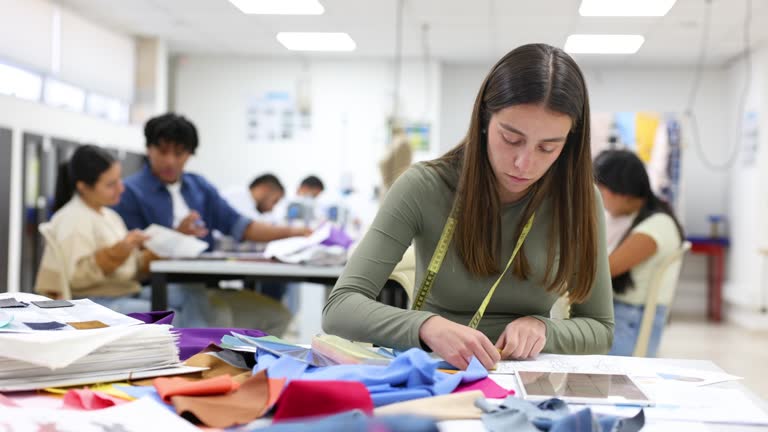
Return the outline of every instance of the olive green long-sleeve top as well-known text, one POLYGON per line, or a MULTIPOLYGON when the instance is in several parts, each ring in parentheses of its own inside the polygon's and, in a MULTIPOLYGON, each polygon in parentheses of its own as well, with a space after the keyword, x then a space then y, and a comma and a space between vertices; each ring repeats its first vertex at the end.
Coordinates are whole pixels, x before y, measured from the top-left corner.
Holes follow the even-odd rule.
MULTIPOLYGON (((454 194, 435 169, 418 163, 401 175, 387 194, 370 229, 354 252, 323 309, 323 327, 326 332, 353 340, 364 341, 400 349, 420 346, 419 329, 424 321, 435 315, 467 325, 498 276, 478 277, 468 272, 451 243, 422 311, 405 310, 383 304, 375 300, 390 274, 410 244, 414 243, 416 259, 416 291, 420 285, 452 207, 454 194)), ((595 354, 608 352, 612 344, 614 323, 611 282, 609 272, 602 205, 599 193, 595 188, 598 219, 597 273, 590 297, 583 303, 571 305, 571 318, 566 320, 550 319, 549 312, 557 297, 556 293, 547 293, 542 283, 545 270, 549 225, 552 221, 551 206, 545 203, 537 211, 533 226, 523 246, 533 272, 527 281, 519 279, 509 271, 497 288, 478 327, 494 344, 509 322, 524 316, 534 316, 546 324, 546 343, 543 352, 570 354, 595 354)), ((502 207, 500 269, 504 268, 517 241, 515 233, 528 198, 502 207)))

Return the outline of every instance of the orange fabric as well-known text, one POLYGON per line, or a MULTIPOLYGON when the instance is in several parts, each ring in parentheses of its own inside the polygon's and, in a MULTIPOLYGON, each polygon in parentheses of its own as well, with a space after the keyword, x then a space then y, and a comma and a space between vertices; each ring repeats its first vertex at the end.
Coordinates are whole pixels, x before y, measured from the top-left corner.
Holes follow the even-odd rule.
POLYGON ((192 381, 184 378, 176 377, 167 378, 165 377, 156 378, 152 383, 161 397, 166 403, 171 403, 172 396, 203 396, 227 394, 238 389, 241 385, 226 374, 213 378, 197 381, 192 381))
POLYGON ((225 428, 240 424, 246 424, 266 414, 276 402, 285 384, 285 379, 268 379, 265 371, 261 371, 244 382, 238 390, 227 394, 212 396, 173 396, 171 400, 178 414, 189 420, 198 421, 207 426, 219 428, 225 428))

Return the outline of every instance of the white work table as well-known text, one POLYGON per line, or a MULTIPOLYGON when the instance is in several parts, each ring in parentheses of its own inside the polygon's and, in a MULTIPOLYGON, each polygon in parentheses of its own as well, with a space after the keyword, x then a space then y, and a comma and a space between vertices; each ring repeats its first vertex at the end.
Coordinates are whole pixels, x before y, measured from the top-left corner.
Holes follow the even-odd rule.
MULTIPOLYGON (((679 421, 659 418, 658 410, 665 410, 669 411, 669 407, 662 408, 646 407, 645 412, 646 424, 642 431, 654 432, 663 431, 710 432, 721 431, 725 432, 736 431, 768 431, 768 425, 755 425, 716 423, 700 421, 679 421)), ((635 363, 640 367, 646 367, 662 369, 666 367, 672 367, 694 369, 710 372, 724 373, 724 371, 711 361, 703 360, 661 359, 657 358, 616 358, 635 363)), ((768 414, 768 404, 751 391, 740 381, 729 381, 696 388, 705 391, 710 388, 734 390, 742 394, 764 412, 768 414)), ((440 432, 469 432, 486 430, 481 421, 477 420, 457 420, 453 421, 444 421, 440 423, 440 432)), ((491 378, 503 387, 513 389, 519 393, 515 376, 491 374, 491 378)), ((701 419, 709 414, 704 410, 701 414, 701 419)), ((571 405, 571 407, 587 407, 584 405, 571 405)), ((717 401, 725 405, 727 400, 717 401)))
POLYGON ((289 264, 266 261, 222 259, 191 259, 187 260, 161 260, 153 261, 150 265, 152 297, 152 310, 163 310, 167 308, 167 282, 204 282, 247 278, 252 280, 269 281, 310 282, 333 286, 345 267, 341 266, 317 266, 298 264, 289 264))

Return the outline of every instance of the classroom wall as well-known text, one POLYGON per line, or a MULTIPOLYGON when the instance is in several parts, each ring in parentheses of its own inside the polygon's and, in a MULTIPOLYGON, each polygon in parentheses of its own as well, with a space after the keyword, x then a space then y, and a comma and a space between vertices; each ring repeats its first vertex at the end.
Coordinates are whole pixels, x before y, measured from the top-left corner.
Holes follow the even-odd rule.
MULTIPOLYGON (((276 173, 291 194, 305 175, 312 173, 320 176, 326 183, 329 191, 336 192, 342 182, 342 176, 351 176, 356 189, 367 196, 380 181, 378 164, 388 144, 386 121, 392 110, 394 81, 394 70, 392 61, 376 60, 279 60, 207 56, 185 56, 176 58, 172 65, 173 87, 172 109, 190 118, 198 127, 201 142, 198 154, 189 164, 189 169, 201 173, 220 188, 236 185, 247 185, 256 175, 268 171, 276 173), (286 92, 301 100, 305 94, 311 104, 312 126, 310 130, 297 134, 294 139, 273 141, 249 141, 247 130, 247 111, 250 98, 261 96, 270 91, 286 92)), ((403 63, 399 104, 400 117, 431 122, 431 141, 439 143, 440 69, 433 63, 429 69, 430 75, 426 78, 424 63, 418 60, 403 63)), ((421 159, 437 154, 436 150, 415 155, 421 159)))
POLYGON ((2 0, 0 17, 0 60, 5 60, 37 72, 52 76, 85 89, 130 102, 133 98, 134 88, 135 46, 133 38, 81 17, 68 9, 46 0, 2 0))
POLYGON ((765 132, 768 121, 768 86, 765 81, 768 70, 768 49, 762 48, 753 53, 746 102, 742 109, 741 98, 747 77, 746 61, 743 57, 736 60, 728 68, 727 84, 730 96, 726 101, 733 114, 731 118, 731 129, 739 144, 739 153, 732 171, 732 181, 729 190, 730 219, 728 223, 731 242, 726 270, 726 279, 724 294, 728 319, 748 328, 759 329, 768 329, 768 256, 760 253, 760 249, 768 250, 768 227, 765 222, 768 215, 768 196, 765 192, 768 188, 768 136, 765 132), (756 128, 751 127, 745 119, 753 112, 758 120, 756 128), (757 144, 756 153, 751 150, 752 142, 757 144))

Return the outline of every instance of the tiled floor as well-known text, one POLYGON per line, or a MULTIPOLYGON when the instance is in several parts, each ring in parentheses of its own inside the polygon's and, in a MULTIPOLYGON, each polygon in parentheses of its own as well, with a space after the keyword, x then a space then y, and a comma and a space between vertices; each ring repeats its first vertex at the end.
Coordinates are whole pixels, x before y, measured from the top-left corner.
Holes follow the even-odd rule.
POLYGON ((670 323, 664 333, 658 357, 711 360, 728 373, 744 377, 743 383, 764 400, 768 400, 768 332, 759 332, 749 331, 729 323, 718 324, 707 322, 703 316, 685 316, 673 315, 670 323))

